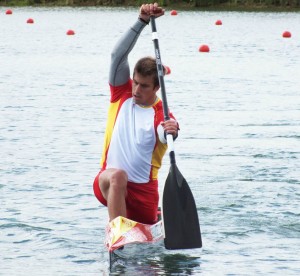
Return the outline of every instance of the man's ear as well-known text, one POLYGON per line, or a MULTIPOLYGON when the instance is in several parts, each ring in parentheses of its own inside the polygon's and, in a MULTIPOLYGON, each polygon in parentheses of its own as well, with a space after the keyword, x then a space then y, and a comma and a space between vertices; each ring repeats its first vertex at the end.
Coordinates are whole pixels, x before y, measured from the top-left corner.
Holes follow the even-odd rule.
POLYGON ((160 88, 160 86, 158 85, 155 87, 154 88, 155 92, 157 92, 160 88))

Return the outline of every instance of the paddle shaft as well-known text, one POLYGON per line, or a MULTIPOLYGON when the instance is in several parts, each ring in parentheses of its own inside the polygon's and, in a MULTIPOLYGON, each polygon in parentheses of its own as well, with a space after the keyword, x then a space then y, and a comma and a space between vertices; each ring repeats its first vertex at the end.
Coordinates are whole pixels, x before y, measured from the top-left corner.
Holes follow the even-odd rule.
MULTIPOLYGON (((180 249, 201 248, 202 246, 200 227, 195 201, 187 182, 177 167, 175 157, 173 136, 171 134, 167 134, 167 141, 171 166, 164 188, 163 197, 163 220, 165 232, 165 248, 170 249, 180 249)), ((162 65, 157 32, 156 28, 155 17, 151 15, 150 19, 152 30, 152 39, 154 43, 155 55, 157 67, 158 75, 162 98, 164 117, 165 121, 170 119, 165 87, 163 65, 162 65)))
MULTIPOLYGON (((164 119, 165 121, 170 119, 166 93, 164 78, 164 73, 159 46, 158 36, 156 26, 155 17, 151 15, 150 20, 152 31, 152 38, 154 45, 155 55, 158 74, 159 81, 161 92, 163 108, 164 115, 164 119)), ((174 144, 173 137, 171 134, 167 134, 167 142, 169 150, 170 159, 171 163, 176 163, 175 159, 174 144)))

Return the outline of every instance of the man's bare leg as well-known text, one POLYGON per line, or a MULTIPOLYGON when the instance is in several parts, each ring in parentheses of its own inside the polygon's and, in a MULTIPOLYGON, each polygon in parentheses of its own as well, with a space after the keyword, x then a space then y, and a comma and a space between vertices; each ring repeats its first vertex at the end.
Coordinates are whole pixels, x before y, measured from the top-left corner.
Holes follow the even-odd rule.
POLYGON ((104 171, 100 174, 99 179, 99 186, 102 193, 104 197, 107 201, 108 212, 110 221, 119 216, 126 217, 126 205, 125 200, 127 193, 127 183, 128 179, 127 175, 125 171, 119 169, 115 169, 111 168, 104 171))

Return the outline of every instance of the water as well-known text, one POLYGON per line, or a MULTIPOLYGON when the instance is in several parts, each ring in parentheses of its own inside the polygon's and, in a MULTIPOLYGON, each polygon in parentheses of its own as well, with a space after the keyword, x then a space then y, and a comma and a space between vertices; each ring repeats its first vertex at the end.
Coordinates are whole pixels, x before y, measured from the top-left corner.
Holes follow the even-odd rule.
MULTIPOLYGON (((175 17, 168 14, 157 21, 162 60, 173 72, 165 78, 169 105, 180 123, 181 131, 175 146, 178 166, 192 188, 198 208, 204 249, 169 253, 161 244, 131 251, 128 267, 114 271, 114 275, 300 275, 300 194, 299 190, 300 178, 299 167, 300 149, 300 13, 181 12, 175 17), (201 44, 209 44, 210 53, 198 53, 201 44), (281 35, 286 29, 292 33, 292 38, 284 39, 281 35), (213 25, 218 18, 224 22, 222 26, 213 25)), ((107 81, 110 52, 117 38, 136 17, 136 9, 115 9, 15 8, 13 15, 7 16, 3 8, 0 17, 0 145, 1 149, 0 170, 0 275, 109 275, 107 253, 103 245, 104 231, 107 220, 107 210, 98 203, 93 194, 92 183, 99 166, 109 96, 107 81), (74 29, 75 36, 66 36, 67 29, 74 29), (34 18, 35 24, 25 24, 28 18, 34 18)), ((150 27, 146 27, 130 59, 131 66, 141 56, 154 54, 150 27)), ((168 171, 169 161, 166 156, 160 175, 162 184, 168 171)))

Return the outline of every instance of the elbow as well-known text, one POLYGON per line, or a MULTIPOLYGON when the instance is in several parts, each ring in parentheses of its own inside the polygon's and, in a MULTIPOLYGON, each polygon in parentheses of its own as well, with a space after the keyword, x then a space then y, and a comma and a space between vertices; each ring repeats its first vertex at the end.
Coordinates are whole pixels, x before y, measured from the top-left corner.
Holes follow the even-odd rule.
POLYGON ((118 50, 114 49, 113 50, 111 53, 111 61, 115 60, 117 57, 118 52, 116 51, 118 50))

